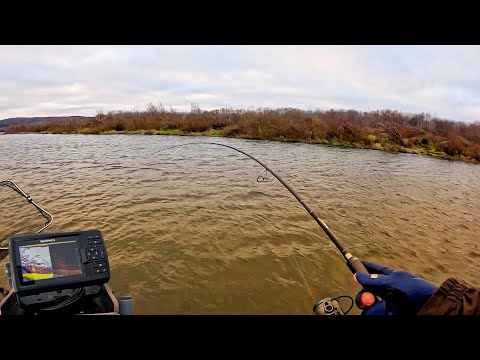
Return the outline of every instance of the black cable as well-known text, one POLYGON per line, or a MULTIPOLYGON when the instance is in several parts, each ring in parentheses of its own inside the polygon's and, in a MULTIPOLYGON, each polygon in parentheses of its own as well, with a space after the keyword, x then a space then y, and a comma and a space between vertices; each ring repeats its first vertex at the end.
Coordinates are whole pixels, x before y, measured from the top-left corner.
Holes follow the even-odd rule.
POLYGON ((349 308, 345 313, 344 311, 344 315, 346 315, 350 312, 354 305, 354 299, 352 297, 345 295, 341 296, 339 296, 335 298, 332 298, 332 300, 337 300, 342 298, 346 298, 350 299, 351 303, 350 307, 349 308))
POLYGON ((85 293, 85 289, 83 287, 81 288, 77 288, 74 293, 65 300, 57 304, 47 308, 42 309, 38 312, 45 312, 54 311, 65 308, 73 304, 79 300, 85 293))

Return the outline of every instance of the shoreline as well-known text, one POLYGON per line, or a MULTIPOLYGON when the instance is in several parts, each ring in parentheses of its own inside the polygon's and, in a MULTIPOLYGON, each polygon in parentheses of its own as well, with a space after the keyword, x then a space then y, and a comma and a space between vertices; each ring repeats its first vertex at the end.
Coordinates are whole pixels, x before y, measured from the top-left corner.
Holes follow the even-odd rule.
POLYGON ((336 139, 326 140, 328 139, 316 139, 309 141, 303 139, 273 138, 275 139, 241 136, 229 136, 222 135, 222 130, 216 130, 212 129, 202 132, 185 132, 179 129, 169 130, 145 130, 135 130, 131 131, 125 130, 119 131, 115 130, 111 130, 95 133, 83 131, 77 132, 50 132, 46 131, 36 132, 5 132, 1 135, 14 134, 45 134, 68 135, 158 135, 167 136, 171 135, 178 136, 201 136, 218 137, 239 139, 252 140, 263 140, 279 142, 300 143, 323 145, 342 148, 363 149, 374 150, 392 153, 404 153, 428 156, 440 159, 475 164, 480 164, 480 161, 462 156, 451 156, 441 151, 432 150, 421 146, 416 146, 411 148, 398 145, 394 143, 386 143, 382 144, 372 141, 370 146, 357 143, 340 142, 336 139))

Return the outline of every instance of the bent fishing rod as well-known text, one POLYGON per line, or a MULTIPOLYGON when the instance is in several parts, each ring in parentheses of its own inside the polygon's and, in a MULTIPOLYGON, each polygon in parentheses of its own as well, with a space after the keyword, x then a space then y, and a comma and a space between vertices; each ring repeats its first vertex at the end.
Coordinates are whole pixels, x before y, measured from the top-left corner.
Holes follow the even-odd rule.
MULTIPOLYGON (((363 273, 369 273, 361 261, 361 260, 351 254, 345 247, 334 233, 330 229, 324 221, 317 216, 305 200, 302 199, 298 194, 288 183, 261 161, 249 154, 232 146, 213 142, 193 142, 195 143, 182 144, 169 147, 160 150, 163 151, 179 147, 202 144, 214 145, 229 148, 242 154, 252 159, 273 175, 296 199, 305 209, 323 230, 338 249, 342 255, 351 272, 354 274, 358 272, 363 273)), ((363 292, 360 297, 359 301, 362 307, 367 307, 373 305, 372 300, 374 298, 371 293, 363 292)))

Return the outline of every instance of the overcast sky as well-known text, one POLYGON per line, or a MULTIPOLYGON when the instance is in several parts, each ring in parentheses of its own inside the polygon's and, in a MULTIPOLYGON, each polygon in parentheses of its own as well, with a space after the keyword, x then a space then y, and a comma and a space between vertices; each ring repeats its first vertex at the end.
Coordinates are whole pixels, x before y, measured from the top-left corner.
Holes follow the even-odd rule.
POLYGON ((436 116, 470 122, 480 120, 480 46, 190 46, 0 46, 0 119, 25 116, 94 115, 99 111, 145 109, 148 103, 162 103, 180 110, 188 110, 193 102, 203 109, 221 108, 294 107, 305 109, 353 109, 362 110, 391 109, 409 112, 427 112, 436 116))

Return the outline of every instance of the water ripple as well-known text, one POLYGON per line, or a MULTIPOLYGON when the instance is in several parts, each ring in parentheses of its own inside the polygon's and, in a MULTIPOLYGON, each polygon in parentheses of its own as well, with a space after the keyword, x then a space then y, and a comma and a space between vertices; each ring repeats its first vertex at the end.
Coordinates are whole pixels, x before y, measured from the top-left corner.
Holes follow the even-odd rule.
MULTIPOLYGON (((198 141, 193 138, 170 136, 134 136, 36 135, 8 135, 0 137, 0 178, 15 181, 56 217, 51 231, 99 228, 104 233, 112 266, 111 285, 116 293, 134 295, 138 313, 151 314, 202 313, 307 314, 311 312, 312 301, 300 269, 315 297, 355 294, 357 289, 337 250, 295 199, 276 180, 260 183, 255 181, 262 168, 244 156, 227 149, 202 145, 158 151, 169 146, 198 141)), ((355 255, 393 267, 405 269, 438 283, 450 276, 458 276, 477 285, 480 265, 480 166, 405 154, 391 154, 377 151, 342 149, 319 145, 279 143, 249 140, 216 138, 212 141, 238 147, 263 161, 292 185, 355 255)), ((19 204, 0 193, 2 217, 1 230, 5 231, 34 222, 35 214, 24 212, 19 204)), ((7 283, 2 272, 0 285, 7 283)))

